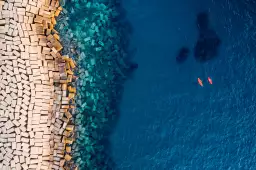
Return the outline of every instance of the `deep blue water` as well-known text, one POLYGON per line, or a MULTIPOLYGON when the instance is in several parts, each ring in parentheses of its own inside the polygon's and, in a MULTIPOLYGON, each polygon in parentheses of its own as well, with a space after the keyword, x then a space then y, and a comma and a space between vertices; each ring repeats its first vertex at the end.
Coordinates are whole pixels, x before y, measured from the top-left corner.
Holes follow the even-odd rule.
POLYGON ((255 38, 254 16, 250 13, 237 1, 220 0, 216 1, 204 0, 127 0, 122 3, 127 11, 127 17, 133 28, 132 45, 138 49, 134 59, 139 65, 132 78, 126 81, 124 92, 120 108, 121 114, 118 124, 111 138, 113 157, 119 169, 124 170, 200 170, 204 169, 211 170, 219 170, 256 169, 255 110, 255 77, 256 73, 255 62, 255 38), (198 34, 195 23, 197 14, 205 10, 209 11, 210 23, 221 38, 222 42, 218 57, 205 63, 197 63, 191 54, 184 64, 177 64, 175 60, 178 49, 184 45, 192 49, 197 39, 198 34), (205 86, 201 88, 197 83, 197 77, 202 79, 205 86), (209 75, 213 79, 213 85, 209 85, 206 80, 209 75))

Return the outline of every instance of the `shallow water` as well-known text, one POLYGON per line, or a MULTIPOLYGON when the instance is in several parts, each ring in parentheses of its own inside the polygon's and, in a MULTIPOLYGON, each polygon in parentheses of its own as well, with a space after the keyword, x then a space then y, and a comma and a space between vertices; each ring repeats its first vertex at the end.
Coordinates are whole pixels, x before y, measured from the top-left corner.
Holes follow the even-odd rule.
POLYGON ((254 76, 256 72, 255 63, 255 49, 253 15, 246 13, 246 10, 239 8, 244 6, 224 0, 215 1, 207 0, 132 0, 123 2, 127 12, 127 16, 133 27, 132 46, 136 47, 138 51, 134 59, 140 66, 131 79, 126 82, 121 107, 121 116, 115 131, 111 137, 113 157, 119 169, 127 170, 194 169, 221 169, 225 170, 248 169, 256 169, 255 148, 255 82, 254 76), (198 36, 195 23, 197 14, 207 9, 210 13, 210 23, 222 40, 221 48, 218 57, 206 63, 197 63, 191 54, 184 64, 176 64, 175 57, 180 47, 187 46, 192 49, 198 36), (201 87, 196 83, 198 76, 202 79, 205 86, 201 87), (207 83, 207 76, 212 77, 213 85, 207 83))

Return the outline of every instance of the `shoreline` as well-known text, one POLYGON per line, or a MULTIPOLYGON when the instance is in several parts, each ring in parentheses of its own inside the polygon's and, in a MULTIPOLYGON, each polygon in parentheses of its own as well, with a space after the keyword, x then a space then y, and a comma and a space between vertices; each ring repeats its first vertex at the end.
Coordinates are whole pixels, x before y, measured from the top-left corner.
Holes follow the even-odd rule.
POLYGON ((137 67, 131 61, 129 43, 129 37, 130 33, 127 26, 120 18, 122 14, 119 2, 115 0, 107 1, 90 2, 84 1, 67 1, 63 6, 63 11, 57 19, 58 23, 56 27, 60 34, 60 41, 63 43, 64 49, 63 51, 71 56, 77 64, 76 74, 79 78, 76 85, 77 89, 76 104, 76 111, 74 115, 76 139, 72 148, 73 158, 76 165, 81 169, 101 169, 99 170, 115 169, 116 163, 111 154, 111 149, 110 136, 118 122, 120 114, 118 106, 121 100, 123 89, 123 83, 137 67))
POLYGON ((75 84, 76 79, 73 72, 76 66, 75 62, 67 56, 61 56, 60 52, 63 48, 59 41, 59 37, 58 32, 53 28, 56 24, 56 20, 62 9, 59 4, 59 1, 31 1, 12 0, 8 1, 0 1, 0 50, 0 89, 1 93, 0 98, 0 169, 8 169, 12 168, 21 169, 76 169, 72 160, 71 147, 74 140, 74 122, 72 115, 75 110, 74 98, 76 93, 75 84))

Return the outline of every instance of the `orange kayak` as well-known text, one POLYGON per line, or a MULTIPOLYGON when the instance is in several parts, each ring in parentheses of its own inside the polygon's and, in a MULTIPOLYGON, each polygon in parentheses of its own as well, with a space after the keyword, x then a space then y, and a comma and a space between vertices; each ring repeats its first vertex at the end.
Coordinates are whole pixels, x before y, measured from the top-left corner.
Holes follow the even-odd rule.
POLYGON ((198 84, 202 87, 203 87, 203 83, 201 79, 200 78, 196 79, 198 80, 198 84))
POLYGON ((212 80, 209 76, 208 79, 209 84, 213 84, 212 80))

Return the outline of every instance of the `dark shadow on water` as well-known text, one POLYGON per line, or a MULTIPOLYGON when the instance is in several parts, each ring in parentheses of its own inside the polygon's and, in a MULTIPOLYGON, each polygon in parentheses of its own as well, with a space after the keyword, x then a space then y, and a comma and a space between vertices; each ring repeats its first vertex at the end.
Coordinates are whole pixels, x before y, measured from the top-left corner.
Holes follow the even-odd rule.
POLYGON ((197 17, 196 24, 199 31, 199 32, 205 30, 209 29, 209 20, 208 13, 206 12, 202 12, 198 14, 197 17))
POLYGON ((217 34, 210 26, 208 13, 206 12, 202 12, 197 15, 197 17, 196 24, 198 29, 199 35, 198 39, 194 48, 194 55, 195 59, 199 62, 205 62, 210 60, 213 59, 218 56, 218 52, 221 42, 221 41, 218 35, 217 34))
POLYGON ((180 64, 185 62, 186 61, 188 57, 190 52, 189 48, 185 47, 182 47, 178 52, 178 53, 176 57, 176 62, 180 64))
MULTIPOLYGON (((211 60, 217 57, 218 55, 219 48, 221 44, 221 40, 215 31, 211 28, 208 13, 208 12, 199 12, 196 18, 196 26, 198 30, 199 35, 194 47, 193 52, 195 60, 201 63, 211 60)), ((184 63, 187 59, 189 55, 190 51, 187 47, 182 47, 178 52, 177 56, 176 57, 176 61, 179 65, 180 64, 184 63)))

